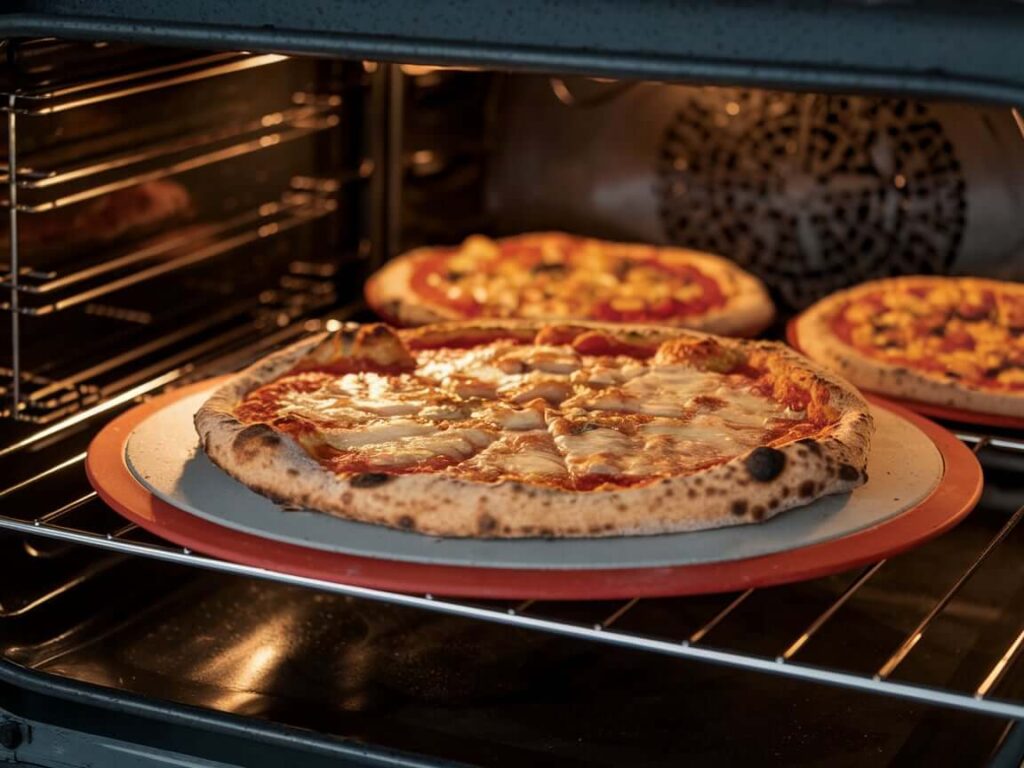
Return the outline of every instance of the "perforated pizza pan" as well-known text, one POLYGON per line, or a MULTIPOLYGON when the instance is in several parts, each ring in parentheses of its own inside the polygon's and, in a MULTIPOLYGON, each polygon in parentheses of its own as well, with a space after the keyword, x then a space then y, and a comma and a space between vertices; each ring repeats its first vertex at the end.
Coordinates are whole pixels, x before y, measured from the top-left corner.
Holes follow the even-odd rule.
POLYGON ((852 494, 826 498, 763 523, 694 533, 605 539, 523 540, 443 539, 341 520, 312 512, 286 512, 213 467, 198 448, 190 416, 216 382, 206 382, 156 398, 111 422, 92 442, 86 464, 89 477, 102 498, 133 522, 174 542, 222 558, 299 575, 390 590, 493 598, 584 599, 687 594, 735 590, 820 576, 889 556, 952 526, 974 506, 981 489, 981 470, 972 454, 951 435, 927 420, 876 401, 874 410, 879 427, 869 468, 870 482, 852 494))
MULTIPOLYGON (((1020 430, 1024 430, 1024 418, 988 413, 894 397, 885 395, 887 401, 932 418, 973 425, 1020 430)), ((786 338, 789 345, 798 351, 804 353, 800 343, 797 329, 799 317, 789 320, 786 330, 786 338)))

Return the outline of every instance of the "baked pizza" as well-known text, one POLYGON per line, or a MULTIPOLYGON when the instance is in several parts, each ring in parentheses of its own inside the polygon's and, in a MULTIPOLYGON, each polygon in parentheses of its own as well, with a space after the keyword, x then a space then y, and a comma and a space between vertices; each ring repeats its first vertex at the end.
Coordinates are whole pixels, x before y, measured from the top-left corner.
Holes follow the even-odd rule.
POLYGON ((587 537, 674 532, 761 521, 825 495, 849 491, 863 483, 872 425, 867 405, 855 390, 782 345, 722 338, 664 327, 501 321, 439 324, 399 331, 383 324, 349 325, 334 334, 314 336, 257 363, 220 387, 195 415, 205 453, 230 475, 281 504, 438 536, 513 537, 587 537))
POLYGON ((1024 285, 976 278, 911 276, 872 281, 829 296, 808 309, 795 323, 800 346, 810 357, 829 366, 856 385, 886 394, 995 415, 1024 416, 1024 285))
MULTIPOLYGON (((193 216, 192 198, 185 187, 171 180, 157 180, 114 191, 79 204, 71 205, 40 213, 27 214, 19 218, 19 246, 32 256, 65 255, 69 249, 108 245, 123 238, 135 237, 154 232, 159 228, 193 216)), ((9 242, 9 236, 4 232, 0 245, 9 242)))
POLYGON ((394 324, 413 326, 440 321, 486 318, 522 318, 552 320, 585 320, 679 326, 721 334, 754 336, 773 320, 774 307, 761 281, 722 257, 686 249, 617 243, 552 232, 523 235, 495 240, 476 234, 456 247, 422 247, 393 259, 367 282, 365 290, 368 303, 377 313, 394 324))

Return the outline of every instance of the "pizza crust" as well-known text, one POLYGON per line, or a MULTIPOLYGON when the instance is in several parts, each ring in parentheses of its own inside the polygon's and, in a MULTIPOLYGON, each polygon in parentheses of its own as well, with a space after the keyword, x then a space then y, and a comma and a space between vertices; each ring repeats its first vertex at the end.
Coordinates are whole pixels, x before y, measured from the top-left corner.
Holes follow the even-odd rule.
MULTIPOLYGON (((830 325, 830 319, 842 304, 865 292, 878 290, 876 280, 831 295, 811 306, 795 320, 799 346, 809 357, 829 367, 859 387, 880 393, 916 401, 941 405, 982 413, 1024 418, 1024 396, 982 389, 968 382, 949 379, 933 372, 896 365, 865 355, 836 336, 830 325)), ((885 280, 901 288, 909 288, 930 278, 905 277, 885 280)), ((979 286, 1000 289, 1001 282, 974 278, 958 278, 979 286)))
MULTIPOLYGON (((476 482, 438 474, 335 474, 314 461, 292 438, 263 424, 245 425, 234 416, 234 409, 249 392, 285 373, 326 337, 324 333, 297 343, 248 368, 219 388, 194 416, 204 450, 214 463, 250 488, 286 506, 314 509, 348 519, 440 536, 471 537, 592 537, 671 533, 762 521, 825 495, 848 492, 863 483, 873 423, 866 403, 852 387, 820 370, 784 346, 770 342, 742 342, 720 338, 720 344, 757 346, 771 351, 792 368, 812 372, 830 389, 830 402, 842 415, 823 438, 802 440, 776 448, 756 448, 715 467, 692 475, 665 478, 641 487, 583 492, 537 486, 516 481, 476 482)), ((474 328, 513 328, 534 332, 544 324, 519 321, 488 321, 471 324, 474 328)), ((422 337, 463 333, 466 324, 446 324, 410 333, 422 337)), ((681 331, 645 326, 618 326, 625 332, 659 338, 681 331)), ((578 323, 584 327, 608 329, 609 325, 578 323)), ((355 334, 351 326, 337 333, 355 334)))
MULTIPOLYGON (((774 318, 774 306, 763 284, 754 276, 724 258, 708 253, 673 247, 657 247, 659 259, 693 264, 732 292, 726 305, 703 314, 676 318, 659 319, 658 324, 685 328, 723 335, 753 337, 766 328, 774 318)), ((452 308, 431 302, 414 291, 411 284, 414 265, 420 260, 433 256, 439 250, 434 247, 423 247, 402 254, 388 262, 365 283, 364 292, 368 304, 386 321, 399 326, 415 326, 432 323, 467 319, 452 308)), ((543 241, 548 238, 564 238, 565 233, 543 232, 508 238, 521 242, 543 241)), ((615 243, 616 251, 628 253, 631 248, 644 253, 652 246, 615 243)), ((534 320, 555 322, 589 319, 569 316, 530 318, 534 320)))

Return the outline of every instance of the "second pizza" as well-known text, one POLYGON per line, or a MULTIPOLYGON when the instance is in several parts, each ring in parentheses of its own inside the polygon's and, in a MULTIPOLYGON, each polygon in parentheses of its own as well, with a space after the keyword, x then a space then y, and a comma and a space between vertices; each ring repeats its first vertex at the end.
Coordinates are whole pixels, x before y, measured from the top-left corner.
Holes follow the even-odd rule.
POLYGON ((413 326, 439 321, 490 318, 520 318, 546 320, 581 320, 668 325, 731 335, 754 336, 773 320, 774 306, 761 281, 724 258, 687 249, 618 243, 551 232, 527 234, 495 240, 477 234, 454 247, 424 247, 402 255, 385 265, 366 285, 366 300, 377 313, 394 324, 413 326))

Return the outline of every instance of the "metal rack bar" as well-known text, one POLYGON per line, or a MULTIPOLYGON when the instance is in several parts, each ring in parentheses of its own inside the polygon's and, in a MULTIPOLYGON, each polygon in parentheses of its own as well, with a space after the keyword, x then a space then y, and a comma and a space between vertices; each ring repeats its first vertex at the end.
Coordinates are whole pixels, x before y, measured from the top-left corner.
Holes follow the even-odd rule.
POLYGON ((25 213, 40 213, 81 202, 146 182, 158 180, 243 156, 304 137, 336 126, 340 122, 337 115, 328 114, 319 118, 308 125, 285 124, 272 132, 225 147, 198 154, 186 159, 175 162, 158 169, 139 173, 107 183, 101 184, 42 203, 31 205, 13 204, 12 208, 25 213))
POLYGON ((11 108, 7 117, 7 132, 9 175, 8 179, 9 225, 9 262, 11 271, 10 288, 10 299, 11 315, 10 324, 12 351, 12 379, 11 412, 15 419, 19 419, 21 407, 21 382, 22 378, 20 346, 20 318, 19 287, 20 265, 18 246, 18 222, 17 207, 18 193, 16 179, 18 165, 17 154, 17 117, 13 109, 15 98, 12 94, 8 99, 8 104, 11 108))
POLYGON ((83 452, 74 456, 35 475, 25 480, 16 483, 0 491, 0 497, 6 496, 23 489, 45 478, 58 473, 65 469, 76 465, 84 461, 87 453, 83 452))
POLYGON ((781 655, 782 660, 788 661, 799 652, 802 648, 817 632, 887 561, 882 560, 864 569, 861 573, 833 603, 812 622, 808 627, 781 655))
MULTIPOLYGON (((287 194, 279 201, 270 201, 231 218, 207 224, 189 225, 170 237, 161 237, 158 242, 144 245, 129 252, 59 276, 55 273, 35 274, 36 279, 45 281, 21 286, 22 293, 45 294, 131 266, 135 264, 164 256, 175 248, 194 244, 198 240, 214 238, 241 227, 252 224, 309 203, 315 198, 304 194, 287 194)), ((0 284, 7 282, 9 278, 0 278, 0 284)))
POLYGON ((1024 628, 1018 635, 975 691, 975 696, 984 697, 994 688, 1017 659, 1024 648, 1024 628))
POLYGON ((757 657, 730 651, 628 634, 461 603, 438 599, 430 595, 406 595, 287 574, 198 555, 185 548, 134 543, 58 526, 37 527, 31 523, 0 517, 0 528, 89 545, 110 551, 139 554, 158 560, 311 588, 358 598, 475 619, 687 659, 724 665, 745 670, 780 675, 807 682, 829 684, 861 691, 961 709, 1006 718, 1024 719, 1024 703, 968 695, 925 686, 896 682, 834 670, 796 664, 782 660, 757 657))
POLYGON ((106 156, 101 160, 59 169, 42 170, 34 168, 29 176, 22 172, 17 174, 19 188, 33 190, 44 189, 129 167, 158 160, 162 157, 199 149, 250 134, 270 131, 281 126, 330 115, 330 109, 313 107, 293 107, 260 116, 252 120, 202 132, 178 136, 141 149, 135 148, 128 151, 106 156))
POLYGON ((50 525, 71 512, 78 509, 97 498, 99 496, 94 490, 72 501, 33 520, 33 526, 37 528, 44 525, 50 525))
MULTIPOLYGON (((272 235, 285 232, 334 211, 333 201, 323 201, 320 206, 312 205, 290 209, 284 218, 212 243, 206 246, 189 250, 179 257, 166 260, 105 283, 41 306, 20 308, 20 314, 42 316, 65 310, 108 294, 169 273, 204 262, 272 235)), ((13 304, 4 304, 0 308, 14 311, 13 304)))
POLYGON ((897 668, 923 636, 924 631, 973 575, 989 555, 1013 530, 1024 516, 1024 506, 1021 506, 1007 521, 996 535, 926 615, 878 671, 876 677, 885 680, 897 668))
POLYGON ((595 625, 595 629, 600 630, 606 629, 629 611, 639 602, 641 598, 637 597, 626 602, 615 611, 599 623, 595 625))
POLYGON ((9 94, 11 101, 8 108, 34 115, 58 113, 85 106, 197 81, 276 63, 285 60, 286 56, 275 54, 254 56, 230 53, 213 55, 98 80, 93 80, 58 89, 33 92, 16 92, 9 94), (128 85, 134 81, 144 80, 155 77, 151 81, 128 85), (59 100, 77 94, 86 94, 64 101, 59 100), (190 68, 195 71, 181 72, 190 68))
POLYGON ((731 613, 749 597, 754 591, 753 587, 740 594, 710 620, 700 628, 690 635, 687 642, 691 644, 697 644, 711 631, 717 626, 731 613))
POLYGON ((1009 437, 999 436, 980 435, 975 433, 956 431, 954 434, 959 440, 972 446, 972 449, 977 452, 986 447, 1012 452, 1024 453, 1024 439, 1017 439, 1009 437))

